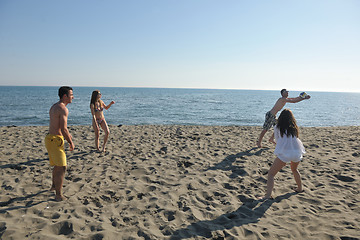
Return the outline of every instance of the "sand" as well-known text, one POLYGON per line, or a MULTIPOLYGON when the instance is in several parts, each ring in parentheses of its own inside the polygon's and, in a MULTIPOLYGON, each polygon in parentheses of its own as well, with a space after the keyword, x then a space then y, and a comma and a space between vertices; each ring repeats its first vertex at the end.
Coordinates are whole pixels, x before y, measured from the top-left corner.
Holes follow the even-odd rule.
POLYGON ((274 145, 267 142, 270 134, 266 134, 263 142, 264 148, 255 148, 261 127, 179 126, 112 126, 106 154, 97 152, 94 147, 94 136, 91 126, 69 126, 76 148, 73 152, 67 151, 68 169, 65 176, 64 194, 69 200, 62 202, 54 201, 55 193, 49 191, 51 184, 51 170, 43 140, 49 127, 0 127, 1 137, 0 148, 1 152, 0 239, 200 239, 360 239, 360 206, 359 202, 360 170, 360 127, 345 127, 301 128, 301 138, 307 152, 299 168, 306 192, 296 193, 291 190, 295 183, 288 165, 275 178, 274 199, 261 202, 255 199, 265 193, 267 172, 274 159, 274 145))

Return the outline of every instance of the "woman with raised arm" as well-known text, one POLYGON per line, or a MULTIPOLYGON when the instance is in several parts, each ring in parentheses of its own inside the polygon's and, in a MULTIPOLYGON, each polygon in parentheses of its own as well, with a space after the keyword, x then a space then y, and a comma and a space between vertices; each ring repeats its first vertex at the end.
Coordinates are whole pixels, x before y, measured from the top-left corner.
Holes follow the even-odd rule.
POLYGON ((100 99, 102 95, 101 94, 99 90, 94 90, 92 94, 90 105, 91 112, 92 116, 92 124, 94 129, 95 135, 95 145, 98 151, 100 151, 99 145, 100 127, 104 130, 104 134, 105 133, 103 146, 101 151, 105 153, 106 145, 110 132, 107 123, 104 116, 103 111, 104 109, 108 110, 115 102, 111 101, 109 105, 107 105, 100 99))

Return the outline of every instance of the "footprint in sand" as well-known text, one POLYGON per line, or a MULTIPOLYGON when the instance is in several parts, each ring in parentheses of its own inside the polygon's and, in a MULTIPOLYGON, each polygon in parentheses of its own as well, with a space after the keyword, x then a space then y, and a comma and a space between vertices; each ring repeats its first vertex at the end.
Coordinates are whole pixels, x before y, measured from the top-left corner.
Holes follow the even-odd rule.
POLYGON ((351 177, 342 175, 335 175, 336 178, 341 181, 346 182, 351 182, 355 181, 355 179, 351 177))
POLYGON ((168 220, 169 221, 173 221, 175 218, 175 212, 173 211, 164 211, 164 215, 168 220))
POLYGON ((138 193, 137 196, 137 198, 141 200, 145 195, 144 193, 138 193))
POLYGON ((67 221, 63 221, 52 225, 52 229, 55 234, 58 235, 68 235, 74 232, 73 228, 73 224, 71 222, 67 221))
POLYGON ((230 185, 229 183, 225 183, 224 185, 224 189, 225 188, 229 190, 238 190, 238 188, 230 185))
POLYGON ((52 219, 59 219, 60 218, 60 214, 58 213, 54 213, 51 218, 52 219))
POLYGON ((73 178, 73 182, 77 182, 82 180, 83 179, 79 177, 74 179, 73 178))
POLYGON ((183 211, 185 212, 189 210, 191 209, 187 206, 186 202, 182 201, 183 202, 179 201, 178 204, 178 208, 183 211))

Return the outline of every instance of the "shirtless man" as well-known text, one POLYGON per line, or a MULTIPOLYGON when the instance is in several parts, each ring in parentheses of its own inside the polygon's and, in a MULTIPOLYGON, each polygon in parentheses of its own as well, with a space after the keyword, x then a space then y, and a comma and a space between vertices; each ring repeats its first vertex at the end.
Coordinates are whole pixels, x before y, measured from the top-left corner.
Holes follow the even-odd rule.
MULTIPOLYGON (((299 97, 293 98, 288 98, 288 93, 290 92, 285 89, 282 89, 280 93, 281 93, 282 97, 278 99, 273 108, 268 112, 266 114, 262 132, 260 134, 257 144, 258 147, 261 148, 261 143, 264 136, 267 131, 276 124, 277 119, 276 118, 276 114, 284 107, 286 103, 296 103, 306 99, 310 99, 310 95, 308 95, 304 98, 299 97)), ((270 142, 274 142, 273 138, 270 138, 270 142)))
POLYGON ((75 147, 70 134, 67 127, 67 121, 69 112, 66 105, 72 102, 73 96, 73 92, 71 87, 64 86, 59 88, 58 94, 60 98, 59 102, 55 103, 50 109, 49 114, 50 116, 49 133, 45 138, 45 143, 48 153, 51 166, 54 166, 52 174, 52 184, 51 191, 55 190, 56 194, 55 201, 62 201, 67 199, 62 194, 62 190, 65 173, 67 164, 66 161, 66 157, 64 149, 64 137, 69 144, 70 151, 73 151, 75 147))

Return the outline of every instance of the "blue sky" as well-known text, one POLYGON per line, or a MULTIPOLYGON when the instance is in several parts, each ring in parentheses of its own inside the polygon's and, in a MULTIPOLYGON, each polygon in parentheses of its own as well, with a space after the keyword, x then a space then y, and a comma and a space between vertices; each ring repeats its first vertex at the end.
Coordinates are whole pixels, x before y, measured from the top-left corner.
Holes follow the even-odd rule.
POLYGON ((352 0, 257 1, 167 0, 137 0, 129 1, 113 0, 64 0, 60 1, 36 0, 0 0, 0 85, 78 86, 202 88, 276 90, 284 88, 292 90, 315 91, 341 91, 360 92, 360 1, 352 0))

